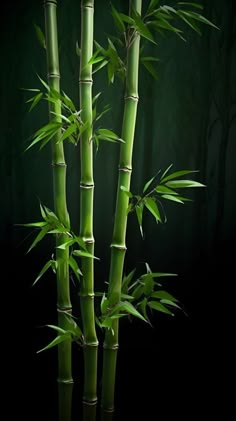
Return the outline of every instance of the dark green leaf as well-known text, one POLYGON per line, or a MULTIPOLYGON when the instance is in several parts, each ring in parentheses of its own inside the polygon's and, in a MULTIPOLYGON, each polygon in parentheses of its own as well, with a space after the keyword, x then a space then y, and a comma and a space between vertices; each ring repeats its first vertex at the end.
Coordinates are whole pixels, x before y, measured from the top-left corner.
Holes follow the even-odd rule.
POLYGON ((121 17, 120 16, 120 15, 113 5, 111 5, 112 10, 112 14, 114 21, 115 24, 119 32, 124 33, 125 31, 125 26, 121 17))
POLYGON ((45 49, 46 49, 46 46, 45 37, 41 29, 38 25, 34 24, 34 26, 37 38, 41 46, 45 49))
POLYGON ((120 189, 121 190, 130 198, 134 197, 133 196, 131 192, 124 186, 121 186, 120 189))
POLYGON ((77 125, 75 124, 71 124, 64 132, 57 143, 64 141, 64 140, 77 131, 77 125))
POLYGON ((56 331, 61 334, 66 334, 66 330, 65 330, 58 326, 54 325, 46 325, 46 327, 48 327, 56 331))
POLYGON ((146 321, 145 319, 136 309, 130 302, 126 301, 121 301, 114 309, 110 314, 111 315, 115 314, 116 313, 121 311, 125 311, 134 316, 141 319, 141 320, 146 321))
POLYGON ((182 308, 177 304, 171 300, 167 299, 162 299, 159 301, 163 304, 164 304, 180 309, 182 308))
POLYGON ((29 112, 37 105, 42 98, 43 97, 43 93, 40 92, 40 93, 35 96, 32 100, 32 103, 29 109, 29 112))
POLYGON ((38 77, 43 86, 44 86, 49 93, 50 89, 50 88, 48 84, 37 74, 38 77))
POLYGON ((73 250, 73 252, 72 252, 75 256, 84 257, 91 258, 99 260, 100 259, 96 257, 90 253, 82 250, 73 250))
POLYGON ((162 222, 162 221, 159 210, 156 203, 155 199, 151 197, 145 197, 144 199, 144 203, 146 207, 155 218, 156 220, 156 222, 162 222))
POLYGON ((122 13, 119 13, 119 15, 122 21, 129 24, 129 25, 133 26, 135 22, 134 19, 129 16, 122 13))
POLYGON ((168 315, 174 316, 174 314, 166 307, 159 302, 157 301, 149 301, 147 304, 149 307, 155 310, 159 311, 163 313, 170 314, 168 315))
POLYGON ((170 165, 163 173, 161 177, 161 180, 164 178, 171 168, 172 168, 173 164, 170 164, 170 165))
POLYGON ((152 292, 154 290, 154 286, 155 284, 152 277, 152 274, 148 274, 148 275, 145 279, 144 290, 144 294, 147 296, 149 296, 152 292))
POLYGON ((159 0, 151 0, 148 7, 147 11, 147 15, 148 14, 154 11, 156 7, 159 3, 159 0))
POLYGON ((162 197, 163 198, 167 200, 172 201, 183 204, 185 203, 178 197, 173 195, 163 194, 162 197))
POLYGON ((149 30, 147 26, 143 21, 140 15, 134 10, 133 11, 133 18, 135 22, 135 26, 140 35, 155 44, 156 44, 155 40, 154 40, 153 36, 149 30))
POLYGON ((197 182, 198 181, 188 180, 172 180, 174 181, 169 181, 165 184, 169 187, 174 188, 182 188, 199 187, 207 187, 201 183, 197 182))
POLYGON ((141 234, 142 238, 143 236, 142 219, 143 215, 143 202, 140 202, 140 204, 135 206, 135 209, 138 221, 139 226, 141 234))
POLYGON ((145 297, 139 304, 139 305, 141 309, 141 311, 147 321, 149 321, 149 320, 146 309, 147 303, 147 298, 145 297))
POLYGON ((156 192, 162 194, 177 195, 178 195, 178 193, 172 190, 167 187, 162 185, 158 185, 155 189, 156 192))
POLYGON ((45 226, 46 224, 47 226, 47 222, 33 222, 35 223, 20 224, 22 226, 29 227, 33 227, 40 228, 45 226))
POLYGON ((183 6, 188 6, 192 7, 192 6, 197 8, 203 10, 203 5, 199 4, 200 3, 186 2, 177 2, 178 5, 183 6))
POLYGON ((161 182, 162 184, 165 183, 165 182, 175 178, 180 177, 184 175, 198 172, 200 171, 196 170, 179 170, 181 171, 177 171, 163 178, 163 177, 162 175, 161 182))
POLYGON ((137 300, 143 295, 144 291, 144 285, 143 285, 139 283, 136 288, 132 291, 132 296, 133 296, 135 300, 137 300))
POLYGON ((128 291, 128 287, 129 287, 131 281, 132 281, 134 274, 136 270, 137 269, 133 269, 129 274, 124 276, 122 282, 122 291, 126 293, 128 291))
POLYGON ((104 314, 105 314, 107 310, 107 308, 109 304, 108 298, 106 297, 105 292, 102 297, 101 304, 100 303, 101 313, 104 314))
MULTIPOLYGON (((49 260, 43 267, 42 269, 33 283, 32 285, 33 287, 44 274, 52 265, 52 260, 49 260)), ((54 261, 53 261, 53 262, 57 263, 54 261)))
POLYGON ((36 244, 40 242, 48 232, 50 228, 49 225, 45 225, 47 226, 43 227, 31 245, 27 252, 28 254, 36 245, 36 244))
POLYGON ((71 335, 68 333, 57 336, 52 342, 50 342, 47 346, 36 352, 39 353, 43 351, 51 348, 58 345, 59 344, 66 341, 72 341, 71 335))
POLYGON ((163 290, 158 290, 160 291, 156 291, 151 294, 151 295, 153 298, 166 299, 173 301, 178 301, 174 296, 167 292, 163 290))
POLYGON ((71 255, 68 260, 69 265, 73 271, 77 279, 80 281, 80 274, 82 277, 82 273, 76 261, 73 257, 72 255, 71 255))
POLYGON ((142 63, 146 69, 152 76, 153 78, 154 76, 154 79, 158 80, 158 75, 156 70, 152 64, 148 61, 142 61, 142 63))

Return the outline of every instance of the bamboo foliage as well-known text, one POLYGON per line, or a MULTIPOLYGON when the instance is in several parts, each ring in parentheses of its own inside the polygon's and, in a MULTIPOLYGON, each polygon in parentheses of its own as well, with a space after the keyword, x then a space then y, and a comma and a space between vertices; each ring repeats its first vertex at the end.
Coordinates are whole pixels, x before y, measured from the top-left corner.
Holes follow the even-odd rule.
POLYGON ((94 0, 81 0, 81 38, 79 82, 80 96, 80 110, 78 111, 72 100, 60 88, 56 10, 57 0, 45 0, 45 22, 46 36, 45 41, 40 27, 36 27, 36 31, 42 45, 47 51, 48 84, 40 79, 46 91, 46 95, 37 89, 31 89, 37 93, 29 102, 31 111, 42 99, 46 99, 49 105, 49 122, 36 132, 28 149, 39 143, 41 148, 50 142, 52 147, 54 213, 41 203, 40 208, 43 221, 32 223, 25 225, 39 229, 39 233, 31 245, 30 250, 48 234, 56 235, 56 254, 44 266, 35 281, 35 285, 50 267, 57 275, 57 296, 58 326, 47 325, 57 332, 57 337, 39 352, 58 345, 58 366, 59 396, 61 420, 70 416, 71 389, 65 387, 73 383, 71 360, 71 342, 75 341, 84 347, 84 376, 83 399, 86 419, 90 417, 95 418, 97 395, 97 364, 98 342, 94 320, 104 329, 101 405, 106 414, 114 411, 116 367, 119 342, 119 318, 130 315, 151 324, 149 314, 153 309, 173 317, 174 311, 181 308, 178 300, 165 290, 159 279, 176 274, 155 272, 145 263, 145 273, 137 276, 135 269, 124 277, 124 268, 126 249, 126 236, 128 216, 132 213, 136 215, 140 231, 143 237, 143 228, 142 224, 144 210, 153 216, 158 224, 167 220, 162 202, 166 200, 183 204, 190 199, 180 194, 179 189, 203 187, 203 183, 181 178, 196 171, 188 170, 170 172, 172 166, 168 167, 163 173, 159 172, 145 183, 141 194, 134 194, 130 191, 132 171, 132 160, 138 104, 139 63, 143 64, 152 76, 156 77, 155 58, 140 54, 140 39, 156 44, 155 35, 167 30, 184 39, 183 32, 176 24, 176 17, 200 35, 199 22, 215 27, 212 23, 195 11, 191 11, 190 7, 201 9, 199 4, 178 1, 175 7, 159 6, 159 0, 151 0, 142 15, 142 0, 129 0, 129 15, 118 12, 112 5, 112 15, 118 31, 124 38, 125 59, 121 57, 115 44, 109 37, 107 50, 95 42, 96 51, 93 55, 94 9, 94 0), (95 317, 94 306, 94 247, 95 243, 93 231, 94 197, 93 159, 93 142, 98 148, 100 140, 120 143, 120 151, 115 213, 111 249, 108 293, 101 293, 101 316, 95 317), (124 108, 121 137, 109 129, 99 127, 95 129, 94 125, 108 110, 107 106, 99 115, 96 109, 96 104, 99 94, 92 98, 92 74, 107 67, 108 82, 113 84, 116 74, 125 82, 124 108), (71 231, 66 198, 66 167, 63 142, 67 140, 74 145, 80 144, 80 232, 79 237, 71 231), (69 268, 80 285, 80 307, 83 329, 73 323, 69 283, 69 268), (76 259, 80 259, 81 269, 76 259), (65 404, 69 409, 65 411, 65 404))

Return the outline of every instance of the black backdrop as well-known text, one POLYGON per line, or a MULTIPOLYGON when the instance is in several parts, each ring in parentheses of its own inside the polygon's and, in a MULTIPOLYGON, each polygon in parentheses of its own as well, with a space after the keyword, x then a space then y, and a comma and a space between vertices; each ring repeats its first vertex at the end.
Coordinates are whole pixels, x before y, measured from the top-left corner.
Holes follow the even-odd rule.
MULTIPOLYGON (((192 192, 194 202, 184 206, 172 204, 166 206, 168 223, 157 226, 151 218, 144 219, 145 239, 141 241, 136 222, 130 218, 127 239, 128 248, 126 270, 133 268, 139 262, 147 260, 154 271, 178 272, 178 278, 168 282, 168 289, 176 294, 183 304, 187 315, 179 314, 172 320, 167 317, 155 316, 152 329, 137 322, 122 322, 121 331, 117 391, 117 419, 123 417, 127 408, 136 408, 136 415, 141 410, 149 416, 166 412, 167 419, 171 413, 191 419, 196 410, 200 415, 217 407, 216 394, 222 391, 221 375, 224 363, 220 348, 225 348, 225 325, 222 320, 230 293, 234 263, 235 211, 234 185, 236 178, 234 167, 236 120, 236 64, 235 45, 236 23, 235 2, 231 0, 205 0, 205 15, 220 27, 220 31, 203 27, 202 38, 188 31, 186 44, 173 35, 160 38, 155 54, 159 59, 158 68, 159 80, 154 82, 144 70, 140 71, 139 104, 134 154, 132 191, 138 192, 146 181, 159 169, 163 169, 173 162, 173 169, 200 169, 198 179, 207 185, 206 189, 192 192)), ((50 238, 26 256, 26 250, 33 238, 28 231, 15 225, 39 219, 38 198, 52 208, 52 180, 49 146, 39 153, 36 148, 23 154, 29 136, 47 120, 47 109, 43 104, 29 114, 25 102, 28 97, 22 87, 39 87, 36 72, 45 78, 45 53, 37 41, 33 24, 43 27, 43 14, 42 1, 22 1, 5 4, 1 19, 1 142, 1 225, 2 287, 7 286, 2 296, 4 307, 2 322, 4 327, 3 348, 6 352, 3 368, 7 370, 4 379, 9 379, 8 391, 12 402, 8 407, 28 419, 53 419, 55 411, 56 350, 36 356, 36 352, 49 338, 47 330, 39 327, 47 323, 55 323, 55 279, 48 275, 32 290, 31 285, 46 259, 51 255, 53 245, 50 238)), ((95 158, 95 221, 96 253, 102 260, 96 264, 97 289, 103 289, 109 266, 109 243, 111 239, 117 169, 118 147, 112 144, 102 144, 95 158)), ((58 18, 62 88, 78 103, 78 59, 75 53, 75 44, 80 32, 80 1, 58 1, 58 18)), ((119 83, 107 87, 105 72, 94 77, 94 92, 102 91, 102 104, 110 103, 113 111, 104 118, 104 126, 119 132, 122 118, 122 89, 119 83)), ((68 201, 73 228, 78 231, 79 211, 79 157, 77 148, 68 145, 66 152, 68 167, 68 201)), ((104 43, 106 34, 113 30, 108 7, 110 1, 100 0, 95 10, 95 38, 104 43)), ((81 352, 75 351, 75 373, 82 373, 81 352)), ((78 298, 76 289, 72 287, 72 301, 76 304, 78 298)), ((115 1, 117 8, 126 7, 126 1, 115 1)))

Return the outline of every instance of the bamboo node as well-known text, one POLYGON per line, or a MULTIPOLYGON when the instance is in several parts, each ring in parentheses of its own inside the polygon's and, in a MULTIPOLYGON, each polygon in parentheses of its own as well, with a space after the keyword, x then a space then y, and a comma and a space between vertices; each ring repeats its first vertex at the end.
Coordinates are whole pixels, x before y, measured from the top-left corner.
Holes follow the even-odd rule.
POLYGON ((58 377, 57 381, 58 383, 63 384, 73 384, 74 383, 73 379, 67 379, 69 380, 65 379, 59 379, 58 377))
POLYGON ((127 172, 131 173, 132 172, 132 168, 127 166, 123 166, 125 167, 119 167, 119 171, 127 172))
POLYGON ((80 297, 93 299, 95 295, 94 293, 86 293, 88 294, 79 293, 79 295, 80 297))
POLYGON ((114 350, 114 351, 118 350, 119 346, 119 344, 115 344, 111 346, 108 345, 104 343, 103 346, 104 349, 114 350))
POLYGON ((67 166, 65 162, 61 162, 60 164, 60 162, 58 163, 52 162, 51 166, 52 165, 54 167, 66 167, 67 166))
POLYGON ((91 342, 87 342, 87 344, 84 340, 83 345, 83 347, 97 347, 99 343, 97 342, 99 341, 91 342))
POLYGON ((93 84, 93 80, 91 79, 79 79, 79 83, 82 84, 93 84))
POLYGON ((60 74, 54 73, 48 73, 47 77, 50 78, 60 78, 61 77, 60 74))
POLYGON ((134 95, 129 95, 127 96, 126 97, 125 95, 124 100, 126 100, 130 99, 138 102, 139 101, 139 97, 134 95))
POLYGON ((82 399, 82 403, 90 406, 96 406, 98 399, 96 398, 94 398, 90 400, 87 400, 84 396, 82 399))
POLYGON ((127 248, 125 245, 123 245, 113 244, 113 243, 109 246, 112 248, 114 248, 120 250, 125 250, 126 252, 127 248))
POLYGON ((93 189, 94 187, 94 183, 88 184, 80 183, 80 188, 87 189, 93 189))
POLYGON ((48 5, 46 4, 51 4, 55 6, 57 6, 57 1, 55 0, 45 0, 44 2, 44 6, 48 5))
POLYGON ((67 307, 63 307, 57 306, 57 312, 62 313, 68 313, 72 312, 72 308, 71 306, 67 307))

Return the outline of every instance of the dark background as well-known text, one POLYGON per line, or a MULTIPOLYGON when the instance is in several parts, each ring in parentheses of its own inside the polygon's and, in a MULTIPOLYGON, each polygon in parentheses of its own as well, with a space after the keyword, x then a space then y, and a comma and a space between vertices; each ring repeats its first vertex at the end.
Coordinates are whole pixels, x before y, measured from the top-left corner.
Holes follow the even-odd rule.
MULTIPOLYGON (((138 321, 121 323, 120 350, 118 364, 117 399, 117 420, 123 419, 127 411, 134 409, 134 418, 141 412, 151 419, 156 419, 163 413, 168 420, 173 415, 191 420, 195 416, 201 417, 220 412, 227 383, 223 378, 226 371, 228 342, 226 328, 231 317, 228 303, 232 293, 235 252, 234 241, 236 229, 235 215, 236 205, 235 194, 236 76, 235 36, 236 32, 236 10, 234 0, 204 0, 204 15, 213 21, 221 29, 202 28, 202 38, 186 29, 187 43, 171 35, 160 38, 153 54, 160 59, 157 69, 160 80, 154 81, 145 70, 140 69, 139 102, 134 153, 132 191, 138 193, 148 179, 160 169, 164 169, 173 162, 173 169, 199 169, 197 179, 207 185, 207 189, 197 189, 190 194, 194 202, 183 206, 172 203, 166 205, 168 223, 157 226, 151 217, 146 216, 144 223, 145 239, 141 240, 136 221, 130 216, 127 240, 126 272, 146 260, 154 271, 178 272, 178 278, 166 281, 166 287, 180 299, 187 314, 178 313, 174 319, 155 315, 152 328, 144 326, 138 321)), ((30 287, 45 261, 49 259, 53 249, 53 240, 47 239, 29 254, 25 254, 34 236, 17 224, 40 220, 38 198, 52 209, 52 178, 49 146, 39 152, 36 148, 24 153, 29 136, 47 121, 47 105, 43 104, 29 114, 27 105, 28 93, 20 88, 40 87, 36 73, 46 79, 46 61, 45 52, 38 43, 33 24, 44 27, 42 2, 22 0, 3 5, 1 22, 1 133, 1 248, 3 304, 2 323, 4 330, 1 347, 6 353, 2 364, 3 382, 7 380, 8 412, 15 411, 24 419, 54 419, 56 412, 56 349, 37 355, 36 351, 47 343, 51 336, 43 325, 56 322, 56 286, 54 277, 48 273, 34 289, 30 287)), ((103 290, 109 267, 109 244, 111 240, 117 172, 118 145, 102 144, 95 158, 95 214, 94 229, 96 241, 96 253, 102 260, 96 264, 96 290, 103 290)), ((80 1, 58 1, 58 21, 62 88, 78 103, 78 80, 79 64, 74 45, 80 36, 80 1)), ((94 76, 94 94, 102 90, 101 106, 110 102, 113 111, 104 118, 103 126, 119 132, 121 127, 123 90, 119 82, 107 87, 105 71, 94 76)), ((74 230, 78 232, 79 218, 79 149, 67 144, 66 153, 68 168, 68 205, 74 230)), ((106 34, 113 31, 108 0, 95 1, 95 39, 105 43, 106 34)), ((75 349, 75 373, 76 385, 75 413, 80 399, 80 380, 82 373, 82 352, 75 349)), ((75 305, 78 299, 77 289, 72 285, 72 300, 75 305)), ((118 9, 128 6, 125 1, 114 1, 118 9)))

